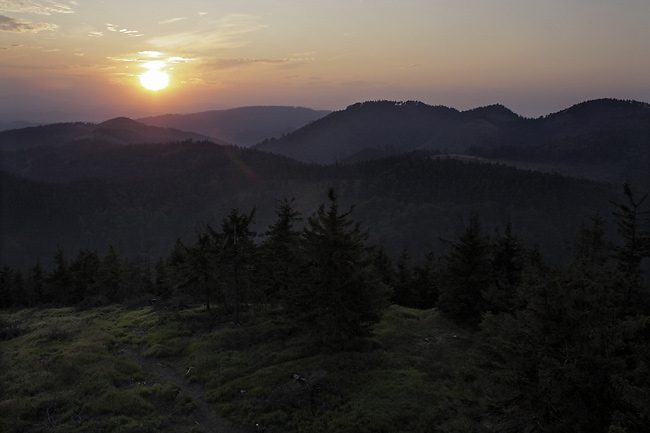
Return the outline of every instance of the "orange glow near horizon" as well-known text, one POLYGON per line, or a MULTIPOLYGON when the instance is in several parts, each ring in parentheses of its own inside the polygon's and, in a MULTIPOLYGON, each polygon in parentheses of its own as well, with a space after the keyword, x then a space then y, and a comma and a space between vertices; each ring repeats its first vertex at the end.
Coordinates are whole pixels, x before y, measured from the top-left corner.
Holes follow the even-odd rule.
POLYGON ((444 2, 417 0, 405 2, 303 2, 242 0, 235 2, 154 2, 150 0, 125 3, 63 0, 55 3, 35 0, 1 2, 0 53, 0 100, 7 101, 0 109, 0 116, 44 122, 66 102, 66 119, 75 120, 80 115, 98 118, 137 110, 183 112, 252 105, 286 105, 335 110, 364 100, 417 100, 464 110, 500 102, 521 115, 534 117, 563 109, 580 101, 605 97, 650 101, 648 81, 650 26, 645 25, 650 12, 650 2, 637 0, 625 2, 625 7, 610 1, 593 8, 587 0, 535 2, 487 1, 444 2))

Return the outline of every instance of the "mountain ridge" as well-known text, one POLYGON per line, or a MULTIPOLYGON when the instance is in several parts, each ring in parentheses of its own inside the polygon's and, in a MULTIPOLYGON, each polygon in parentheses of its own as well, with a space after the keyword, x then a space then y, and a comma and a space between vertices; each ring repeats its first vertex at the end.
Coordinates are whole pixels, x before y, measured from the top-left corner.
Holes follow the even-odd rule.
POLYGON ((98 124, 85 122, 73 122, 50 124, 10 130, 0 131, 0 151, 9 152, 39 147, 48 146, 60 147, 67 143, 83 140, 103 141, 122 145, 189 140, 209 140, 219 144, 228 144, 221 140, 192 132, 183 131, 176 129, 150 126, 126 117, 117 117, 98 124))
POLYGON ((446 153, 465 153, 472 147, 494 147, 506 145, 527 146, 542 145, 551 141, 603 131, 639 130, 650 124, 650 105, 642 102, 610 99, 597 99, 576 104, 564 110, 534 119, 522 117, 502 105, 498 104, 462 111, 442 106, 431 106, 418 101, 397 102, 393 101, 372 101, 350 105, 346 109, 334 112, 283 137, 258 143, 254 148, 268 152, 280 154, 309 163, 324 163, 345 162, 350 158, 361 153, 386 155, 420 149, 434 150, 446 153))
POLYGON ((230 109, 216 110, 185 114, 169 114, 158 116, 141 118, 137 120, 150 126, 172 127, 220 138, 230 143, 243 147, 249 147, 267 138, 287 134, 330 113, 326 110, 315 110, 303 107, 285 106, 247 106, 230 109))

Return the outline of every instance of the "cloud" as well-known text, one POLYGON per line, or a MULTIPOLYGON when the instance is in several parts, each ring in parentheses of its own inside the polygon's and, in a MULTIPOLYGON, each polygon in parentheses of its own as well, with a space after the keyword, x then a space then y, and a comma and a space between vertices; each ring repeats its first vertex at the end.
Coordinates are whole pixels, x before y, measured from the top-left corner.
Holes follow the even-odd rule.
POLYGON ((137 54, 139 54, 143 55, 153 58, 161 57, 160 56, 164 54, 163 53, 156 51, 142 51, 137 54))
POLYGON ((288 59, 247 59, 240 58, 236 59, 217 59, 202 64, 203 68, 214 71, 245 67, 253 65, 266 64, 285 64, 291 61, 288 59))
POLYGON ((237 48, 246 45, 249 41, 242 39, 243 35, 268 27, 259 23, 260 18, 252 15, 242 14, 230 14, 216 22, 216 29, 192 31, 172 34, 151 39, 149 43, 157 47, 163 47, 170 50, 181 50, 191 52, 195 52, 212 51, 218 49, 237 48))
POLYGON ((171 57, 167 59, 168 62, 173 63, 186 63, 197 60, 193 58, 175 57, 171 57))
POLYGON ((132 37, 139 37, 143 35, 136 30, 129 30, 124 28, 120 29, 117 25, 109 23, 106 23, 107 29, 108 31, 113 32, 121 33, 121 34, 132 37))
POLYGON ((95 31, 90 31, 88 35, 90 37, 101 37, 103 36, 103 32, 95 31))
POLYGON ((259 23, 260 17, 247 14, 228 14, 217 22, 220 27, 224 30, 224 33, 235 34, 247 33, 253 31, 268 27, 268 26, 259 23))
POLYGON ((54 24, 46 23, 32 23, 21 20, 14 19, 0 14, 0 31, 19 33, 36 33, 42 31, 50 30, 54 30, 58 28, 58 26, 54 24))
POLYGON ((187 19, 187 17, 178 17, 176 18, 169 19, 167 20, 157 22, 162 25, 163 24, 169 24, 187 19))
MULTIPOLYGON (((9 12, 32 13, 44 15, 50 15, 53 13, 75 13, 71 6, 53 1, 47 0, 36 1, 32 0, 0 0, 0 10, 9 12)), ((76 2, 73 1, 69 2, 72 6, 77 6, 76 2)))

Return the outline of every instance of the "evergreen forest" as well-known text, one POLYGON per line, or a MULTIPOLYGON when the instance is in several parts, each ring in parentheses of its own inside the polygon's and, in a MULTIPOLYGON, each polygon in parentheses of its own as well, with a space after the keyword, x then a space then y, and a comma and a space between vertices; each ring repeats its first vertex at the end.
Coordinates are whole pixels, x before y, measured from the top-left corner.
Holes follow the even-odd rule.
POLYGON ((648 198, 625 184, 619 201, 608 202, 609 214, 596 213, 583 221, 567 248, 568 260, 560 264, 549 261, 536 245, 529 246, 513 229, 512 221, 489 232, 477 212, 470 215, 454 238, 446 240, 444 253, 429 252, 414 261, 405 248, 394 261, 381 245, 373 244, 355 217, 355 206, 342 206, 336 188, 328 188, 325 200, 308 216, 299 212, 295 197, 275 200, 273 222, 263 231, 254 231, 257 208, 231 209, 219 224, 197 227, 192 239, 177 238, 168 255, 155 261, 125 258, 111 245, 104 256, 87 247, 70 256, 60 249, 54 253, 51 270, 36 262, 25 272, 5 265, 0 274, 1 395, 0 420, 3 431, 171 431, 195 420, 192 431, 208 431, 221 421, 229 431, 524 431, 645 432, 650 424, 650 376, 647 361, 650 357, 650 303, 647 273, 650 244, 648 198), (161 368, 188 370, 174 382, 166 381, 161 368), (204 387, 205 394, 194 394, 188 383, 204 387), (207 416, 211 406, 218 410, 217 419, 207 416), (160 362, 147 371, 152 359, 160 362))
POLYGON ((463 111, 415 102, 369 101, 333 113, 286 107, 259 107, 132 120, 121 117, 98 124, 75 122, 0 131, 0 432, 303 432, 381 433, 406 432, 644 433, 650 431, 650 106, 644 102, 605 100, 588 101, 537 119, 525 119, 500 104, 463 111))

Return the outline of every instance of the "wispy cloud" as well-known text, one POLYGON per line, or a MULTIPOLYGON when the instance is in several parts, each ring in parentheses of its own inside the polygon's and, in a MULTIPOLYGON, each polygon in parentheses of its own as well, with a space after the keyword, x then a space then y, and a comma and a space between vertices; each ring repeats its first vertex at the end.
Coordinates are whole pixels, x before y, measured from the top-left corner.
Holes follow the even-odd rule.
POLYGON ((141 37, 142 35, 139 31, 135 30, 129 30, 124 28, 120 29, 117 25, 109 23, 106 23, 107 29, 108 31, 113 32, 121 33, 121 34, 132 37, 141 37))
POLYGON ((162 21, 159 21, 159 24, 163 25, 165 24, 169 24, 184 20, 188 19, 186 18, 188 17, 176 17, 178 18, 174 18, 162 21))
POLYGON ((277 65, 287 64, 292 60, 286 59, 252 59, 239 58, 235 59, 215 59, 211 61, 205 62, 202 64, 202 68, 212 71, 223 70, 246 67, 256 65, 272 64, 277 65))
POLYGON ((174 64, 181 63, 186 63, 197 60, 193 58, 177 57, 171 57, 167 59, 167 62, 172 63, 176 63, 174 64))
POLYGON ((103 32, 95 31, 90 31, 88 35, 90 37, 101 37, 103 36, 103 32))
POLYGON ((0 10, 8 12, 33 13, 44 15, 50 15, 53 13, 74 13, 72 6, 79 5, 74 1, 70 1, 69 4, 70 5, 48 0, 35 1, 33 0, 0 0, 0 10))
POLYGON ((190 52, 202 52, 208 50, 232 48, 236 48, 245 45, 249 42, 243 38, 243 35, 268 27, 260 22, 260 18, 252 15, 242 14, 230 14, 216 22, 216 28, 208 30, 177 33, 151 39, 149 43, 157 47, 162 47, 172 50, 182 50, 190 52))
POLYGON ((137 54, 140 54, 148 57, 155 58, 159 57, 163 55, 163 53, 156 51, 142 51, 137 54))
POLYGON ((21 33, 34 33, 42 31, 50 30, 54 30, 58 28, 58 26, 54 24, 46 23, 31 23, 26 21, 14 19, 0 14, 0 31, 8 32, 21 33))

